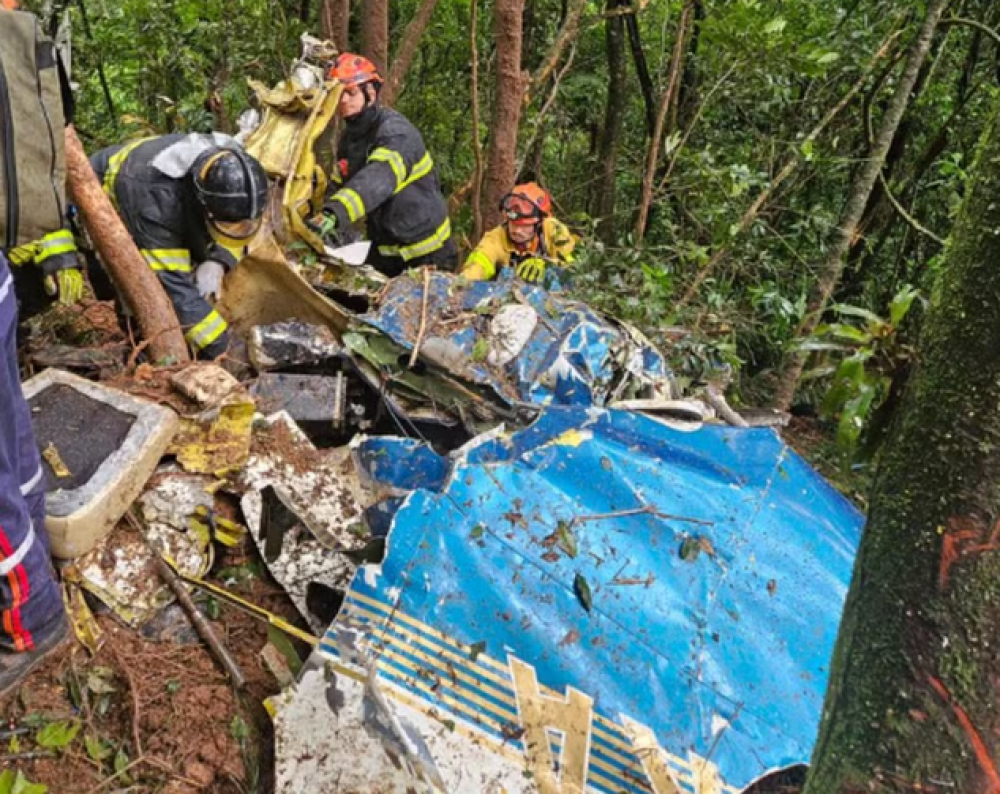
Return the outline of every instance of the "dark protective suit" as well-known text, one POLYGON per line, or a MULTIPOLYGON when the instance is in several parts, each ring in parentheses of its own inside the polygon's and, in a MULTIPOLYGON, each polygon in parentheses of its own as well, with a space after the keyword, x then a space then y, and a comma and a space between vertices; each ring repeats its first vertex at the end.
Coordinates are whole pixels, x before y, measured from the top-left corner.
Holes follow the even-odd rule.
POLYGON ((454 269, 457 253, 452 238, 447 209, 434 164, 417 129, 399 112, 374 104, 347 120, 339 144, 337 173, 330 174, 336 190, 326 203, 326 211, 337 216, 338 228, 343 229, 365 217, 373 251, 368 261, 386 275, 395 276, 408 268, 430 264, 446 269, 454 269))
POLYGON ((33 435, 30 412, 22 394, 17 364, 16 341, 17 312, 12 276, 5 256, 0 252, 0 650, 28 651, 59 622, 63 613, 62 600, 49 557, 49 543, 45 528, 45 476, 33 435))
POLYGON ((194 190, 193 180, 186 174, 174 178, 153 165, 153 160, 166 149, 188 137, 182 134, 171 134, 106 148, 91 156, 91 164, 126 227, 148 264, 155 272, 172 302, 188 342, 205 357, 214 358, 226 352, 229 342, 226 322, 207 300, 201 297, 194 280, 194 269, 207 258, 218 261, 228 270, 237 264, 238 254, 217 242, 211 237, 194 190))

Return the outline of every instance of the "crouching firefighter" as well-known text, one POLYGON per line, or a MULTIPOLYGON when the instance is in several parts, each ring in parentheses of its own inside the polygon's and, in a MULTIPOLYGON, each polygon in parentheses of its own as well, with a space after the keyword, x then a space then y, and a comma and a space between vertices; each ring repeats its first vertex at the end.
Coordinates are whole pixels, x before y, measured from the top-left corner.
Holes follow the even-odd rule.
POLYGON ((512 267, 518 278, 530 283, 543 282, 548 262, 561 266, 572 264, 576 238, 562 222, 552 216, 552 202, 549 193, 533 181, 516 186, 502 199, 500 208, 503 214, 502 224, 487 232, 478 245, 469 255, 460 274, 470 280, 490 280, 496 277, 503 268, 512 267))
POLYGON ((0 194, 0 213, 6 228, 0 244, 6 250, 9 263, 16 266, 13 270, 22 321, 46 309, 54 297, 64 304, 73 304, 82 297, 84 283, 72 233, 66 227, 64 127, 72 115, 73 103, 67 80, 53 43, 42 34, 37 18, 26 12, 14 10, 18 4, 5 0, 0 7, 0 86, 3 90, 0 113, 0 180, 6 186, 0 194))
POLYGON ((49 542, 45 527, 45 477, 32 429, 31 414, 20 387, 16 345, 17 309, 13 276, 5 253, 23 242, 19 231, 32 228, 28 235, 40 239, 60 228, 62 184, 52 171, 38 177, 36 157, 61 169, 63 165, 61 150, 55 151, 55 138, 62 139, 62 124, 41 114, 17 113, 25 104, 28 85, 35 104, 40 100, 36 87, 58 91, 57 65, 51 43, 40 35, 37 20, 29 13, 12 10, 9 0, 0 3, 0 83, 8 93, 0 109, 0 170, 7 186, 0 213, 0 699, 14 688, 30 670, 60 647, 70 631, 49 554, 49 542), (21 173, 36 177, 22 183, 21 173), (8 156, 12 151, 18 159, 11 161, 8 156))
MULTIPOLYGON (((102 185, 144 258, 157 275, 171 301, 189 344, 200 358, 215 358, 227 352, 230 345, 227 323, 212 304, 221 297, 223 276, 236 265, 260 225, 267 198, 267 175, 258 161, 248 154, 231 138, 224 135, 170 134, 103 149, 91 157, 91 163, 102 185)), ((106 300, 107 282, 92 276, 96 294, 106 300)))
POLYGON ((330 68, 330 76, 344 84, 337 111, 345 123, 338 147, 338 162, 329 178, 334 191, 325 203, 323 214, 311 221, 312 227, 334 245, 347 240, 352 225, 365 219, 372 250, 367 262, 387 276, 396 276, 408 268, 431 265, 450 270, 454 269, 457 255, 445 202, 433 161, 418 130, 401 114, 378 103, 383 80, 375 65, 365 57, 343 52, 330 68))

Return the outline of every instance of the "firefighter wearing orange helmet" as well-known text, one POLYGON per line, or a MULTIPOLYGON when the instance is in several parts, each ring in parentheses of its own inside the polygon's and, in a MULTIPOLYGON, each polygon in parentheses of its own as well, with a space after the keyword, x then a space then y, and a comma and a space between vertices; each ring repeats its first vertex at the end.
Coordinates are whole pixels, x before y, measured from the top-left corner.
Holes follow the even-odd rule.
POLYGON ((527 282, 540 282, 544 276, 547 262, 566 264, 572 263, 576 238, 562 222, 552 216, 552 204, 550 195, 534 181, 516 186, 502 200, 503 223, 486 233, 466 260, 461 275, 470 280, 488 280, 494 278, 502 267, 513 267, 517 276, 527 282))
POLYGON ((373 61, 358 55, 342 52, 330 68, 330 76, 344 85, 337 112, 344 121, 344 129, 338 144, 337 165, 330 177, 334 190, 325 203, 322 215, 311 222, 330 244, 337 244, 349 238, 351 226, 364 220, 372 247, 368 262, 386 275, 395 276, 409 268, 427 264, 453 270, 457 254, 451 235, 451 226, 434 163, 418 130, 401 114, 380 104, 379 95, 383 80, 373 61))

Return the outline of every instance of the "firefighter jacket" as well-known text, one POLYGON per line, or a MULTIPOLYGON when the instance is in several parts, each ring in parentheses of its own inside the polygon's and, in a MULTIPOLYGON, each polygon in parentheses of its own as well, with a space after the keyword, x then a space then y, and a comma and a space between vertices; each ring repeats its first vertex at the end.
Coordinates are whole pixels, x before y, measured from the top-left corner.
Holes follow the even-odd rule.
POLYGON ((66 118, 72 111, 72 103, 53 43, 42 34, 38 20, 31 13, 0 9, 0 248, 7 251, 12 263, 18 265, 33 263, 41 267, 45 275, 78 265, 73 236, 64 226, 66 220, 64 130, 66 118))
POLYGON ((337 190, 327 199, 326 210, 336 215, 340 229, 366 218, 368 236, 381 257, 397 257, 404 262, 420 259, 445 247, 450 241, 451 227, 435 166, 417 129, 399 112, 375 104, 347 120, 338 146, 338 163, 331 176, 337 190))
MULTIPOLYGON (((199 293, 194 280, 194 269, 205 260, 212 259, 231 269, 238 261, 240 252, 227 248, 212 238, 195 192, 193 181, 183 167, 178 167, 170 153, 186 149, 188 159, 193 159, 194 149, 187 146, 192 136, 172 134, 135 141, 101 150, 91 157, 91 165, 141 253, 164 287, 174 307, 189 343, 205 356, 214 357, 224 353, 228 345, 227 325, 224 319, 199 293)), ((205 140, 203 145, 210 145, 215 141, 205 140)))
POLYGON ((140 251, 154 271, 192 272, 201 262, 211 258, 230 269, 238 262, 238 254, 212 239, 192 182, 186 173, 180 176, 168 174, 154 163, 156 157, 175 144, 182 143, 188 136, 181 134, 169 134, 102 149, 91 157, 91 164, 108 195, 140 251))
POLYGON ((485 234, 477 247, 471 253, 466 261, 463 269, 467 271, 477 264, 481 268, 485 281, 494 278, 500 267, 515 266, 525 259, 537 257, 560 264, 570 264, 573 260, 573 252, 577 239, 562 222, 549 216, 542 223, 542 233, 536 236, 530 245, 524 249, 518 249, 510 239, 504 226, 497 226, 485 234))

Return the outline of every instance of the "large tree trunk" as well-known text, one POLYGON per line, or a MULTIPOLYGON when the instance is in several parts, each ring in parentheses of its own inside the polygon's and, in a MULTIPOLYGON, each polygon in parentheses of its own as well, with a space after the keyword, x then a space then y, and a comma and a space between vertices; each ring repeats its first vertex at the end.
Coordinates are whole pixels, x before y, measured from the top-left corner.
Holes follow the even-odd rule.
POLYGON ((387 81, 382 93, 382 100, 385 104, 391 105, 397 96, 407 71, 415 55, 424 32, 429 23, 438 4, 438 0, 422 0, 421 4, 415 15, 406 28, 403 38, 397 49, 387 81))
MULTIPOLYGON (((795 335, 800 339, 807 337, 815 330, 841 277, 845 259, 872 191, 876 183, 924 62, 930 49, 934 34, 948 0, 932 0, 921 28, 912 46, 895 92, 885 112, 871 151, 857 173, 835 234, 824 260, 819 269, 819 277, 804 318, 795 335)), ((787 410, 794 397, 807 355, 799 350, 787 355, 773 402, 777 407, 787 410)))
POLYGON ((339 51, 348 51, 349 45, 350 0, 323 0, 321 8, 321 26, 323 37, 333 42, 339 51))
POLYGON ((1000 433, 1000 256, 1000 117, 994 115, 983 141, 971 185, 924 328, 917 365, 897 423, 883 453, 871 499, 870 514, 856 565, 833 661, 822 726, 805 794, 846 794, 850 792, 1000 792, 1000 710, 1000 599, 1000 450, 995 441, 1000 433))
MULTIPOLYGON (((613 14, 605 20, 606 55, 608 74, 608 83, 604 122, 598 153, 598 166, 599 180, 594 184, 593 199, 593 214, 598 220, 597 233, 607 245, 614 245, 617 227, 615 212, 617 173, 617 157, 626 102, 626 89, 625 24, 621 14, 613 14)), ((627 5, 626 0, 608 0, 607 7, 609 13, 627 5)))
POLYGON ((363 0, 361 8, 361 53, 373 61, 385 75, 389 67, 389 0, 363 0))
POLYGON ((500 222, 499 202, 512 187, 516 174, 516 151, 523 95, 528 77, 521 69, 523 0, 496 0, 494 10, 494 31, 497 55, 497 81, 488 156, 488 166, 482 212, 486 229, 495 226, 500 222))
POLYGON ((112 278, 136 318, 154 361, 188 362, 191 358, 179 322, 163 287, 138 250, 100 185, 74 129, 71 125, 66 130, 67 185, 73 201, 80 209, 86 227, 112 278))

